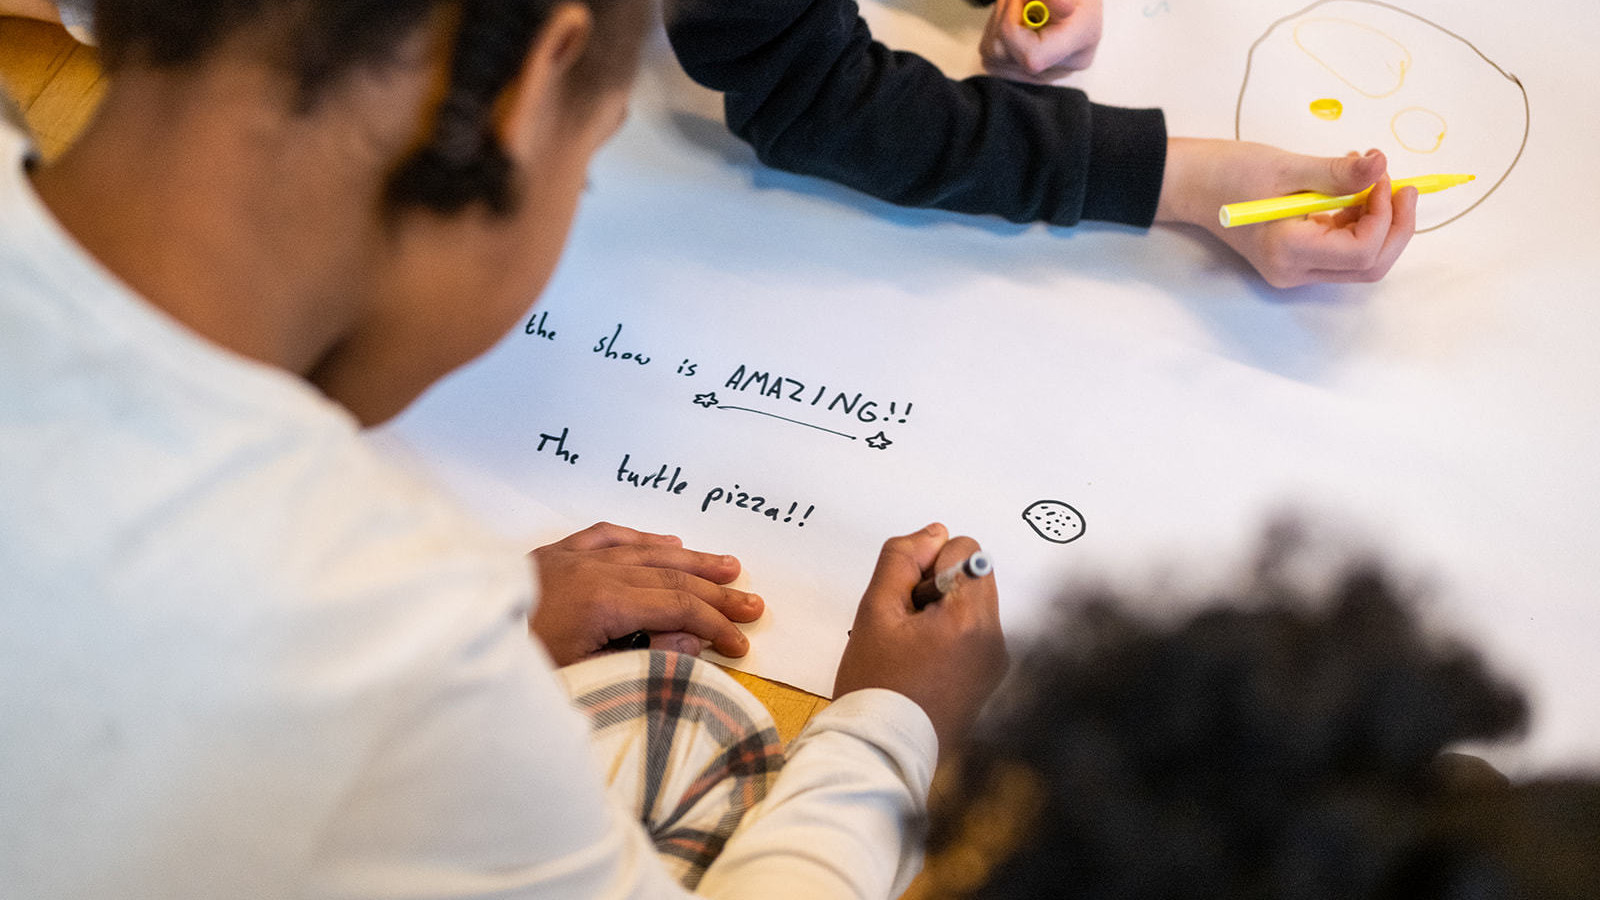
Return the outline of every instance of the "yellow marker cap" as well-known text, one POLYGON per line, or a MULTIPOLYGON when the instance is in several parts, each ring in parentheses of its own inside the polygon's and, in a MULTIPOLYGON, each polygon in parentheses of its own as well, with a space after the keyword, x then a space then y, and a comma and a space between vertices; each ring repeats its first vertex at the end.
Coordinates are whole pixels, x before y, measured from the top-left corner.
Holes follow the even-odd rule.
POLYGON ((1048 6, 1040 0, 1031 0, 1022 9, 1022 23, 1031 29, 1039 29, 1049 22, 1050 11, 1048 6))

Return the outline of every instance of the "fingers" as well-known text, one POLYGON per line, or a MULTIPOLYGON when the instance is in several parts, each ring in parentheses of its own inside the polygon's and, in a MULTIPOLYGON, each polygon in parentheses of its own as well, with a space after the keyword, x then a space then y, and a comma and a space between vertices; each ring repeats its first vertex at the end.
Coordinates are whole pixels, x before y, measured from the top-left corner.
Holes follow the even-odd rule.
POLYGON ((1157 211, 1157 221, 1184 222, 1204 226, 1246 258, 1270 286, 1286 289, 1314 282, 1370 282, 1382 278, 1397 261, 1415 229, 1415 195, 1410 190, 1392 196, 1383 153, 1376 150, 1334 158, 1294 154, 1262 144, 1170 138, 1167 177, 1157 211), (1333 195, 1356 194, 1371 187, 1366 203, 1330 214, 1281 220, 1226 230, 1216 224, 1216 206, 1240 197, 1264 197, 1308 190, 1333 195))
POLYGON ((1385 259, 1384 269, 1385 273, 1399 257, 1416 231, 1417 219, 1418 190, 1408 186, 1392 196, 1393 208, 1390 227, 1380 259, 1385 259))
POLYGON ((1372 149, 1361 155, 1352 153, 1343 157, 1326 157, 1291 155, 1291 163, 1280 174, 1279 188, 1282 194, 1308 190, 1333 195, 1356 193, 1374 184, 1386 172, 1387 160, 1380 150, 1372 149))
POLYGON ((1095 59, 1098 45, 1098 40, 1092 44, 1077 50, 1061 60, 1053 67, 1052 71, 1069 72, 1081 71, 1090 67, 1095 59))
POLYGON ((1364 282, 1379 280, 1391 269, 1407 245, 1415 230, 1417 194, 1413 188, 1406 188, 1393 195, 1390 179, 1385 174, 1374 185, 1365 207, 1342 211, 1342 215, 1308 223, 1310 234, 1296 256, 1304 267, 1306 280, 1329 282, 1364 282))
POLYGON ((702 652, 704 643, 699 637, 690 633, 681 631, 651 635, 650 649, 671 651, 696 656, 702 652))
POLYGON ((606 548, 595 552, 596 559, 614 565, 682 573, 720 585, 728 584, 738 577, 741 567, 737 558, 727 554, 714 554, 685 549, 675 544, 649 543, 606 548))
POLYGON ((597 562, 613 565, 677 570, 717 584, 729 584, 740 575, 741 566, 737 558, 731 555, 706 553, 683 548, 680 538, 673 536, 651 534, 606 523, 599 523, 535 552, 536 556, 551 550, 590 553, 597 562))
POLYGON ((1370 189, 1365 204, 1324 215, 1272 224, 1273 237, 1263 243, 1267 249, 1257 268, 1276 287, 1290 287, 1313 282, 1343 283, 1376 281, 1385 276, 1399 258, 1415 230, 1416 191, 1408 188, 1394 194, 1382 152, 1372 149, 1365 154, 1319 161, 1327 179, 1323 187, 1308 187, 1325 193, 1348 194, 1370 189))
POLYGON ((698 653, 700 642, 709 643, 719 654, 735 658, 744 656, 749 650, 748 640, 730 618, 699 596, 679 591, 638 591, 633 597, 628 610, 628 616, 633 628, 641 628, 652 633, 652 648, 675 641, 680 644, 676 649, 690 647, 688 640, 674 635, 685 634, 694 638, 693 649, 681 651, 698 653))
POLYGON ((1024 24, 1021 12, 1027 0, 1000 0, 993 8, 983 36, 979 52, 991 68, 1006 70, 1014 68, 1035 79, 1063 74, 1085 68, 1092 62, 1101 37, 1102 23, 1098 3, 1047 0, 1051 17, 1043 27, 1035 29, 1024 24))
POLYGON ((609 640, 641 630, 657 633, 652 644, 698 654, 704 641, 731 658, 746 654, 749 645, 735 623, 755 621, 763 614, 764 604, 759 596, 726 586, 740 575, 741 566, 735 557, 684 549, 677 537, 652 534, 602 522, 532 553, 540 578, 541 598, 530 625, 559 665, 589 656, 609 640))
MULTIPOLYGON (((879 561, 863 597, 857 616, 899 618, 917 612, 911 594, 923 580, 957 565, 977 551, 980 545, 972 538, 963 536, 950 538, 943 524, 935 523, 914 534, 892 538, 884 544, 879 561)), ((998 601, 992 576, 979 579, 958 578, 945 598, 958 596, 974 600, 985 610, 997 611, 998 601), (975 581, 984 585, 976 590, 970 585, 975 581)))
MULTIPOLYGON (((764 613, 764 601, 757 595, 718 584, 679 568, 644 565, 624 565, 614 569, 612 583, 624 589, 612 608, 627 621, 619 621, 617 629, 628 631, 642 629, 656 633, 651 646, 661 646, 662 635, 680 632, 694 638, 665 639, 670 648, 698 654, 702 642, 709 643, 721 654, 731 657, 742 657, 748 650, 748 642, 735 623, 754 622, 764 613)), ((657 552, 669 552, 671 548, 650 548, 657 552)))
POLYGON ((911 603, 911 591, 924 576, 957 564, 977 549, 977 542, 965 537, 950 539, 944 525, 934 524, 916 533, 887 540, 860 607, 835 678, 834 696, 865 688, 888 688, 913 700, 927 713, 942 748, 955 748, 1006 668, 1006 653, 993 577, 960 578, 943 598, 916 612, 911 603))
MULTIPOLYGON (((949 540, 940 551, 933 565, 924 574, 924 581, 948 570, 954 567, 962 566, 965 561, 980 549, 978 543, 970 537, 959 536, 949 540)), ((970 579, 963 575, 952 582, 945 597, 955 593, 970 579)))
POLYGON ((1341 193, 1353 193, 1364 189, 1373 184, 1387 173, 1387 159, 1381 151, 1374 148, 1359 156, 1351 155, 1335 162, 1340 168, 1339 178, 1333 189, 1341 193))
POLYGON ((627 570, 624 580, 632 587, 648 591, 661 591, 677 595, 684 602, 691 600, 706 605, 727 618, 737 622, 749 622, 759 618, 764 610, 764 600, 758 595, 714 583, 680 570, 667 568, 655 569, 637 567, 627 570))
POLYGON ((1414 188, 1407 187, 1394 195, 1391 223, 1384 234, 1378 252, 1365 269, 1313 269, 1308 274, 1308 280, 1326 282, 1366 282, 1375 281, 1385 276, 1401 255, 1415 231, 1417 194, 1414 188))
MULTIPOLYGON (((995 587, 995 579, 991 573, 980 578, 958 578, 945 598, 958 600, 964 603, 974 603, 986 614, 998 615, 998 593, 995 587)), ((951 539, 940 552, 933 571, 940 572, 959 564, 980 549, 979 544, 971 538, 962 536, 951 539)), ((941 602, 933 606, 945 606, 941 602)))
POLYGON ((624 566, 613 569, 609 583, 617 593, 606 606, 614 610, 615 623, 610 630, 623 633, 640 629, 655 632, 684 631, 715 645, 718 652, 734 657, 743 656, 749 646, 735 623, 754 622, 764 613, 764 601, 758 595, 720 585, 678 569, 641 566, 624 566))
POLYGON ((941 523, 932 523, 920 531, 907 535, 892 538, 885 542, 863 598, 861 609, 862 614, 888 609, 909 609, 911 592, 928 571, 935 566, 947 541, 948 531, 941 523))
MULTIPOLYGON (((1385 174, 1374 184, 1365 206, 1365 212, 1348 229, 1358 246, 1371 251, 1363 270, 1370 271, 1380 267, 1385 273, 1390 266, 1383 261, 1384 253, 1393 247, 1393 238, 1400 238, 1399 248, 1394 250, 1393 256, 1397 257, 1410 235, 1410 229, 1401 227, 1394 214, 1397 207, 1390 178, 1385 174)), ((1415 189, 1407 189, 1411 196, 1410 206, 1414 209, 1415 189)))
POLYGON ((588 551, 626 545, 652 545, 682 547, 682 541, 675 536, 653 534, 605 522, 600 522, 571 535, 549 546, 570 550, 588 551))
POLYGON ((1341 224, 1337 217, 1315 216, 1302 220, 1291 220, 1280 223, 1280 250, 1290 256, 1300 271, 1366 272, 1376 264, 1392 222, 1389 180, 1385 175, 1374 184, 1367 203, 1357 218, 1349 224, 1341 224))

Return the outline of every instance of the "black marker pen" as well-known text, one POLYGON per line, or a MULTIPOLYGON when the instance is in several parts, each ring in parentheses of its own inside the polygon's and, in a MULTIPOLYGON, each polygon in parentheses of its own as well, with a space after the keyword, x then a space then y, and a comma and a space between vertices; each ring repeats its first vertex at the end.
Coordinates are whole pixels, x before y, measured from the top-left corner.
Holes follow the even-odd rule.
POLYGON ((626 650, 645 649, 650 648, 651 638, 649 632, 645 630, 639 630, 608 641, 601 648, 602 652, 610 652, 626 650))
POLYGON ((954 586, 957 578, 963 575, 972 578, 980 578, 992 573, 992 564, 985 553, 979 549, 964 560, 920 582, 912 592, 912 601, 915 609, 921 610, 931 603, 942 599, 954 586))

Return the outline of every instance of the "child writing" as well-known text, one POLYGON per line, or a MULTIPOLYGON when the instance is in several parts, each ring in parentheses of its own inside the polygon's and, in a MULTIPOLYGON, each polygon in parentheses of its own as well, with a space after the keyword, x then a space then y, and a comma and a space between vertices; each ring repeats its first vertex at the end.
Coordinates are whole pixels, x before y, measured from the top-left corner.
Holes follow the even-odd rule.
MULTIPOLYGON (((1201 227, 1238 252, 1273 286, 1378 280, 1389 271, 1414 232, 1416 192, 1408 187, 1392 195, 1384 157, 1377 151, 1335 159, 1304 156, 1255 143, 1168 137, 1161 110, 1120 108, 1093 103, 1079 90, 981 76, 955 82, 915 54, 890 50, 873 39, 853 0, 666 0, 666 24, 674 50, 691 78, 724 94, 726 124, 770 166, 833 180, 893 203, 1070 226, 1087 219, 1147 227, 1156 222, 1201 227), (1375 185, 1367 207, 1243 228, 1222 229, 1216 211, 1224 203, 1310 190, 1334 194, 1353 193, 1375 185)), ((1098 5, 1054 2, 1052 16, 1066 7, 1097 19, 1098 5)), ((1072 65, 1085 65, 1084 40, 1062 50, 1072 65)), ((1051 54, 1029 65, 1046 69, 1063 61, 1051 54)))
POLYGON ((601 524, 528 556, 493 539, 433 491, 382 461, 361 431, 394 415, 438 378, 482 352, 521 317, 556 265, 593 154, 623 120, 648 0, 100 0, 94 30, 112 79, 94 121, 56 162, 37 163, 20 132, 0 128, 0 605, 0 884, 17 897, 678 896, 691 884, 710 897, 886 897, 910 880, 920 854, 904 823, 920 808, 938 747, 956 743, 1005 666, 993 578, 971 580, 919 613, 909 595, 923 575, 977 549, 936 525, 886 542, 837 676, 838 699, 795 742, 780 772, 769 740, 733 727, 741 701, 709 665, 669 651, 595 656, 608 640, 639 629, 738 656, 745 643, 735 624, 761 615, 760 599, 728 588, 738 560, 684 549, 676 539, 601 524), (626 781, 627 764, 601 761, 557 676, 614 659, 633 661, 652 730, 692 714, 734 784, 703 832, 655 843, 640 822, 698 806, 699 775, 636 762, 647 800, 629 808, 608 793, 600 771, 626 781))

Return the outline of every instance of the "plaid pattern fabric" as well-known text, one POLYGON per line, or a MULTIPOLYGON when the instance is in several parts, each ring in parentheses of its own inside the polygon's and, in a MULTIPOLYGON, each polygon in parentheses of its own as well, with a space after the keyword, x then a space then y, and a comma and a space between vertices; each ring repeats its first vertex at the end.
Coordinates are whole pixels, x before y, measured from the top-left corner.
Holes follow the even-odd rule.
POLYGON ((652 837, 661 859, 684 887, 693 889, 750 807, 763 800, 784 761, 782 745, 769 712, 751 694, 715 666, 686 655, 664 651, 631 651, 603 655, 565 668, 559 672, 575 705, 587 714, 613 798, 635 812, 652 837))

